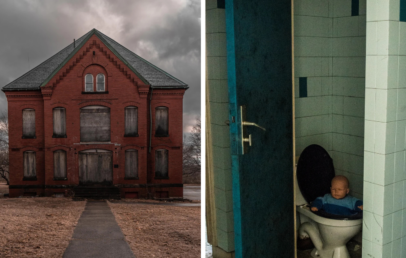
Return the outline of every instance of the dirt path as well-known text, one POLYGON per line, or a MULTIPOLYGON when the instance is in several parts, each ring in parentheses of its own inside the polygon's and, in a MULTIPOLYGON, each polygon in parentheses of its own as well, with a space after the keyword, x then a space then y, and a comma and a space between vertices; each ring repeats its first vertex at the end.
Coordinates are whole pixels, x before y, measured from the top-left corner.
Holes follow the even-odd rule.
POLYGON ((136 200, 131 203, 127 202, 115 203, 108 203, 131 248, 137 258, 164 257, 172 257, 193 258, 200 257, 200 207, 182 207, 170 206, 148 205, 143 204, 141 205, 134 204, 136 200))
POLYGON ((62 255, 68 245, 74 229, 81 214, 84 209, 86 201, 74 202, 70 199, 64 198, 0 198, 0 257, 4 258, 13 257, 62 257, 62 255))

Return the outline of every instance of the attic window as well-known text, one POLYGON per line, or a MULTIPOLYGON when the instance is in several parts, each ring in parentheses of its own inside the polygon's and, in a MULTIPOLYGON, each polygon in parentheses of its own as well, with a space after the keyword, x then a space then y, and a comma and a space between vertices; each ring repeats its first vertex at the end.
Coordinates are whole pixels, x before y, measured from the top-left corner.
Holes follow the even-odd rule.
POLYGON ((97 84, 97 91, 105 91, 105 78, 104 74, 98 74, 96 78, 97 84))
POLYGON ((85 91, 88 92, 93 92, 93 75, 91 74, 86 74, 85 79, 85 91))

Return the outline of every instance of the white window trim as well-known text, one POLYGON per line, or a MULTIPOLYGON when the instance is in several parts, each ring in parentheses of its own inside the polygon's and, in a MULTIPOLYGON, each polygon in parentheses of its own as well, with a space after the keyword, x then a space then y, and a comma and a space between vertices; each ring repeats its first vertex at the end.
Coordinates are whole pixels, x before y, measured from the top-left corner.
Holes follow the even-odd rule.
POLYGON ((92 74, 86 74, 84 78, 85 84, 85 92, 94 92, 94 79, 92 74), (92 81, 92 90, 91 91, 87 90, 86 83, 87 85, 86 80, 87 75, 91 75, 92 81))
POLYGON ((96 76, 96 91, 99 92, 104 92, 105 90, 105 88, 106 76, 102 73, 98 74, 96 76), (99 75, 103 75, 104 79, 103 86, 103 90, 98 90, 97 83, 98 85, 98 78, 97 80, 98 76, 99 75))

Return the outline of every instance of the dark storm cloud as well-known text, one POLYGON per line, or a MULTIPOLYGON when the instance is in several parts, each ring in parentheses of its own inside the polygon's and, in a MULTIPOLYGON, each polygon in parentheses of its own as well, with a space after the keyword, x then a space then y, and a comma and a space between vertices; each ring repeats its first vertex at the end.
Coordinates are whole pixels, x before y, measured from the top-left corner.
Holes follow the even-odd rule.
MULTIPOLYGON (((60 1, 0 1, 0 88, 39 64, 72 42, 74 38, 79 38, 94 27, 142 57, 189 85, 184 98, 184 126, 188 129, 200 112, 200 0, 128 0, 116 1, 100 0, 84 1, 80 0, 60 1)), ((7 106, 4 94, 0 92, 0 112, 6 110, 7 106)))

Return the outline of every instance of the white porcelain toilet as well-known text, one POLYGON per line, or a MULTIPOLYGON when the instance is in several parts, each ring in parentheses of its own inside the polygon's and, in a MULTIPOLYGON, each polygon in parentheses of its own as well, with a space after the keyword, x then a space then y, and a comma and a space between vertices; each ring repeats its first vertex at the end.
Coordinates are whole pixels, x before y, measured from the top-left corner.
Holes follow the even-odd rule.
POLYGON ((311 253, 312 257, 325 258, 350 258, 349 253, 346 247, 346 243, 360 231, 362 226, 362 219, 345 218, 335 219, 320 216, 312 212, 308 206, 309 203, 318 197, 330 192, 330 188, 331 180, 335 174, 332 160, 326 151, 320 145, 310 145, 302 152, 297 165, 297 177, 295 181, 297 211, 299 214, 299 228, 298 235, 302 238, 310 237, 315 247, 311 253))

